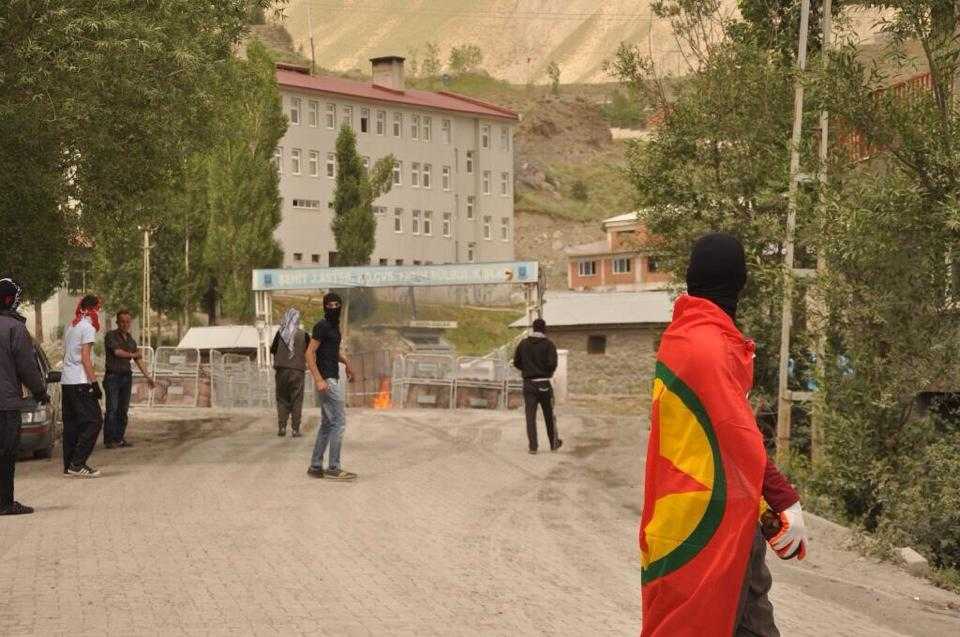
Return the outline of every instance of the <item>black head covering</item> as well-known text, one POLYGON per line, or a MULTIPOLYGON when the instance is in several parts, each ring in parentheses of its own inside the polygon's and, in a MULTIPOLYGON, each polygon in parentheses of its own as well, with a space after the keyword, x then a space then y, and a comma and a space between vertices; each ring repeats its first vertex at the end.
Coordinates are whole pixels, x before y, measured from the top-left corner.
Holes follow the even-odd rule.
POLYGON ((532 327, 534 331, 542 334, 546 332, 546 324, 544 320, 540 318, 533 320, 532 327))
POLYGON ((21 302, 21 288, 12 278, 4 278, 0 280, 0 310, 16 311, 21 302))
POLYGON ((325 320, 333 324, 339 324, 342 308, 342 300, 338 294, 330 292, 323 297, 324 315, 325 320), (333 302, 338 302, 341 306, 335 309, 330 309, 326 307, 327 304, 333 302))
POLYGON ((686 277, 689 295, 709 300, 716 304, 735 320, 739 295, 746 283, 746 263, 744 249, 738 239, 731 235, 723 233, 712 233, 699 238, 694 245, 686 277))

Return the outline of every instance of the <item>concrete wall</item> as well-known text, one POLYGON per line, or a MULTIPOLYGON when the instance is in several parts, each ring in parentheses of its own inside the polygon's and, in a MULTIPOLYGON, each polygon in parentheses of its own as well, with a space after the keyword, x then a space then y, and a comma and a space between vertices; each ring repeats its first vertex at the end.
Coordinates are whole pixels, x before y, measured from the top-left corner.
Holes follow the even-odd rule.
POLYGON ((357 136, 358 152, 373 164, 391 153, 402 163, 402 182, 376 201, 374 206, 387 209, 377 218, 376 246, 370 263, 377 266, 383 259, 387 264, 448 263, 494 261, 513 260, 513 239, 514 123, 337 96, 280 87, 284 111, 289 117, 294 97, 301 100, 300 124, 291 123, 280 143, 282 166, 281 177, 282 221, 275 234, 284 251, 284 267, 328 267, 330 253, 336 250, 330 226, 333 212, 327 205, 334 199, 335 179, 327 176, 327 154, 335 152, 335 142, 348 107, 352 109, 352 125, 357 136), (411 139, 412 117, 431 118, 431 141, 411 139), (327 104, 336 106, 337 127, 330 130, 326 125, 327 104), (370 112, 370 129, 361 133, 360 116, 363 108, 370 112), (420 187, 411 184, 411 168, 414 162, 420 164, 420 187), (422 187, 423 165, 431 164, 431 188, 422 187), (292 149, 300 149, 300 175, 293 174, 292 149), (319 208, 313 209, 292 206, 294 199, 319 202, 319 208), (402 115, 402 136, 393 136, 394 115, 402 115), (310 152, 319 153, 317 176, 311 175, 310 152), (311 126, 311 101, 319 105, 319 123, 311 126), (377 131, 377 113, 385 113, 386 129, 381 136, 377 131), (430 235, 423 233, 423 216, 429 211, 432 215, 430 235), (488 148, 482 148, 481 133, 485 126, 491 127, 488 148), (420 233, 413 233, 413 210, 420 211, 420 233), (444 215, 449 213, 451 224, 449 236, 443 236, 444 215), (402 232, 395 232, 394 215, 401 209, 402 232), (466 151, 474 153, 472 174, 467 173, 466 151), (489 172, 489 194, 483 194, 483 173, 489 172), (443 128, 445 119, 451 123, 451 138, 447 142, 443 128), (490 239, 484 237, 484 217, 490 217, 490 239), (506 194, 501 191, 501 174, 508 173, 506 194), (475 198, 471 218, 467 216, 468 197, 475 198), (450 172, 448 188, 444 189, 443 174, 445 166, 450 172), (501 238, 502 219, 507 219, 507 239, 501 238), (500 142, 503 129, 509 134, 507 148, 500 142))
POLYGON ((655 362, 656 350, 664 326, 653 327, 601 328, 574 328, 550 327, 549 336, 559 349, 567 350, 568 363, 567 378, 568 390, 571 395, 585 394, 590 395, 646 395, 650 392, 655 362), (606 336, 606 350, 604 354, 588 354, 587 345, 589 336, 606 336))

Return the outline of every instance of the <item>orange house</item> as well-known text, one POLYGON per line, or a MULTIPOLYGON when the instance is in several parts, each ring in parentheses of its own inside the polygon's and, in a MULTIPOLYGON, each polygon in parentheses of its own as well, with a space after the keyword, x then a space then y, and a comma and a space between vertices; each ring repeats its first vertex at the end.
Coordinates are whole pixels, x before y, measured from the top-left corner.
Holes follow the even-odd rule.
POLYGON ((571 290, 628 291, 663 289, 669 284, 672 278, 668 273, 660 271, 656 255, 647 232, 639 220, 637 211, 606 219, 601 223, 607 239, 598 242, 573 246, 566 250, 568 261, 568 286, 571 290))

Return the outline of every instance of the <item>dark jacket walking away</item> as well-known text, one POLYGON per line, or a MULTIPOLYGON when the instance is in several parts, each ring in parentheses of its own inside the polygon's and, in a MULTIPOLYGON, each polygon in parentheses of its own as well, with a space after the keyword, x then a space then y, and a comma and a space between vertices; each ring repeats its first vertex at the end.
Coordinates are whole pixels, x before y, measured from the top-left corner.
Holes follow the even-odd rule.
POLYGON ((558 363, 556 346, 545 336, 546 325, 543 319, 536 319, 533 323, 533 333, 517 346, 514 356, 513 364, 520 371, 523 378, 523 390, 529 450, 532 455, 538 451, 538 437, 536 425, 536 415, 538 406, 543 412, 551 451, 557 451, 563 443, 557 433, 553 408, 554 402, 553 388, 550 382, 558 363))

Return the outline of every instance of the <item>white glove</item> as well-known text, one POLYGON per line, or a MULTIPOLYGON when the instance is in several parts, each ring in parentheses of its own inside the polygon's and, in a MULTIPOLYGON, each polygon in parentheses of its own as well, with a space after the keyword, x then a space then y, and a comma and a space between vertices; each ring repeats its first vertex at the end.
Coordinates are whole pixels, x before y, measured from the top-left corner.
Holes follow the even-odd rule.
POLYGON ((806 555, 807 536, 801 506, 798 502, 779 514, 780 522, 780 531, 770 539, 769 543, 781 559, 790 559, 795 556, 802 561, 806 555))

